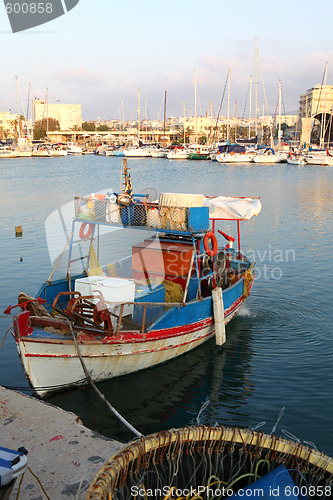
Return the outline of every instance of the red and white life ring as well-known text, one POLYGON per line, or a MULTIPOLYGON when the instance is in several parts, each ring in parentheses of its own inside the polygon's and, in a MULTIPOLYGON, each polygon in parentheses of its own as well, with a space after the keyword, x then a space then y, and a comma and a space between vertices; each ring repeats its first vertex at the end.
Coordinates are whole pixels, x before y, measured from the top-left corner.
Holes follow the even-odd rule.
POLYGON ((79 236, 81 239, 85 239, 89 238, 92 234, 93 230, 93 224, 83 223, 82 222, 79 232, 79 236), (85 229, 88 224, 88 229, 85 233, 85 229))
POLYGON ((206 254, 211 257, 215 256, 217 252, 218 248, 218 244, 217 239, 214 233, 210 231, 209 231, 205 234, 204 238, 203 243, 206 254), (212 244, 212 248, 210 248, 210 240, 212 244))

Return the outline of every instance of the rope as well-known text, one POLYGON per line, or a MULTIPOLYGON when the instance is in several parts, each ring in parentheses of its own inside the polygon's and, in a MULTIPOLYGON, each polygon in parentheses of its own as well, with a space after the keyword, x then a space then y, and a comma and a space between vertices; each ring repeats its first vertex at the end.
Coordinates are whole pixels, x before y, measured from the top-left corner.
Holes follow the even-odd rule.
POLYGON ((143 437, 143 434, 138 431, 113 407, 105 397, 99 390, 92 380, 90 375, 83 360, 77 341, 75 334, 72 327, 71 323, 68 321, 76 349, 81 364, 86 377, 87 381, 96 392, 101 399, 108 407, 119 420, 138 437, 143 437))
POLYGON ((271 432, 270 435, 272 435, 275 431, 279 422, 281 419, 285 411, 285 407, 282 407, 282 408, 277 419, 276 423, 275 423, 271 432))
MULTIPOLYGON (((32 474, 37 481, 41 488, 47 500, 51 500, 50 498, 46 492, 40 480, 36 474, 32 471, 30 467, 28 467, 29 472, 32 474)), ((20 493, 21 487, 25 473, 23 473, 20 480, 16 497, 16 500, 18 500, 20 493)))
POLYGON ((218 122, 222 106, 226 90, 229 77, 229 72, 228 72, 225 83, 219 106, 218 112, 216 118, 216 122, 213 136, 211 141, 210 144, 214 144, 213 143, 215 140, 216 133, 218 128, 218 122))
POLYGON ((3 345, 4 341, 9 331, 11 331, 11 327, 9 327, 7 331, 5 333, 1 342, 0 347, 0 352, 3 345))
MULTIPOLYGON (((247 105, 248 95, 249 97, 250 82, 249 85, 246 96, 244 106, 242 118, 242 120, 241 122, 242 124, 245 118, 245 113, 247 105)), ((241 133, 242 133, 243 126, 241 125, 239 133, 240 138, 241 137, 241 133)))

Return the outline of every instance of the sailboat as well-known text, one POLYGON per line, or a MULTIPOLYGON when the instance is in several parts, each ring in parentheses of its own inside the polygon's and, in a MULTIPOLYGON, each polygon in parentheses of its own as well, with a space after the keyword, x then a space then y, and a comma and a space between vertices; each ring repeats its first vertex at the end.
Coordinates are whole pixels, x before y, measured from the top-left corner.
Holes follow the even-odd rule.
POLYGON ((143 146, 141 142, 140 135, 140 97, 141 93, 139 88, 138 91, 137 95, 138 107, 138 140, 138 146, 134 146, 126 148, 123 149, 123 155, 126 157, 136 157, 138 158, 143 157, 147 157, 151 156, 151 154, 149 148, 143 146))
POLYGON ((167 156, 168 151, 166 147, 166 100, 166 96, 167 94, 165 90, 164 95, 164 128, 163 126, 164 134, 164 148, 160 148, 159 146, 154 148, 151 148, 150 151, 151 157, 156 158, 166 158, 167 156))
POLYGON ((196 70, 194 70, 194 76, 195 98, 195 107, 194 105, 195 113, 195 143, 192 148, 192 152, 190 152, 189 157, 190 160, 205 160, 209 158, 209 153, 208 148, 207 146, 199 145, 198 142, 197 119, 197 89, 196 70))
MULTIPOLYGON (((22 137, 22 122, 19 111, 19 104, 18 95, 19 97, 18 77, 16 75, 16 88, 17 110, 18 118, 17 122, 18 137, 17 141, 17 145, 14 151, 16 157, 24 157, 24 158, 32 156, 32 142, 27 121, 27 118, 24 112, 24 109, 22 105, 24 115, 24 119, 26 134, 22 137)), ((29 96, 28 99, 29 102, 29 96)))

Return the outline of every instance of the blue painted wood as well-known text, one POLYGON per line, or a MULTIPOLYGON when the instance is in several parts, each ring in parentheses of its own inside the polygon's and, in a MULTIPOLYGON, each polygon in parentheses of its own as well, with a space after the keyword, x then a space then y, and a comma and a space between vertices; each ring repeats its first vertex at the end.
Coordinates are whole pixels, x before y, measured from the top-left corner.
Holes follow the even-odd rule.
MULTIPOLYGON (((146 330, 150 331, 183 326, 204 320, 213 317, 213 311, 212 298, 209 296, 200 301, 187 302, 184 306, 174 307, 165 312, 157 321, 146 330)), ((243 294, 243 278, 233 286, 223 291, 224 308, 225 310, 232 306, 243 294)))
POLYGON ((176 306, 167 311, 152 325, 146 330, 150 331, 181 326, 182 326, 203 320, 212 316, 213 312, 212 300, 211 297, 207 297, 200 301, 190 302, 178 307, 176 306))

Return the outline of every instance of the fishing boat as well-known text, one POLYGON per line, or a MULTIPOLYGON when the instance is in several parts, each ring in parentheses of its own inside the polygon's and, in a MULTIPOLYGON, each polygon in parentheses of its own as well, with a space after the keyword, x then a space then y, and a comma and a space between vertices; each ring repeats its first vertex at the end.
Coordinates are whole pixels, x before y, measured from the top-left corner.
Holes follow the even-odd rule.
POLYGON ((20 292, 17 306, 9 306, 5 312, 9 314, 13 308, 20 307, 13 319, 13 334, 25 373, 36 394, 42 397, 51 392, 87 383, 87 372, 92 380, 97 381, 132 373, 173 359, 215 337, 219 346, 226 341, 225 327, 240 309, 250 292, 255 278, 254 269, 255 263, 243 254, 240 247, 240 221, 247 220, 261 211, 260 198, 207 197, 201 194, 161 193, 155 201, 151 201, 146 189, 142 194, 133 194, 129 169, 124 158, 124 185, 121 193, 93 194, 87 197, 76 197, 73 204, 74 214, 66 245, 58 257, 50 277, 43 283, 35 298, 20 292), (235 238, 218 229, 216 225, 235 221, 238 237, 238 248, 234 248, 235 238), (65 275, 58 279, 53 278, 65 258, 65 275), (122 242, 117 250, 114 241, 122 242), (129 253, 124 252, 130 241, 129 253))

